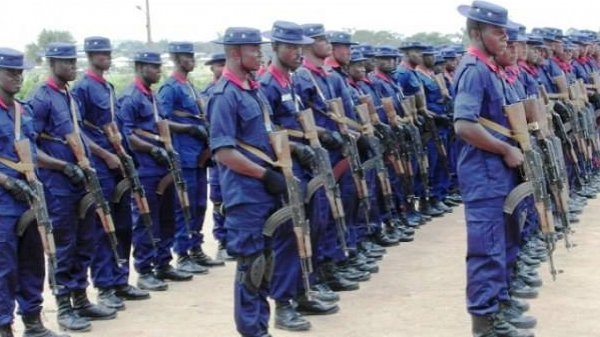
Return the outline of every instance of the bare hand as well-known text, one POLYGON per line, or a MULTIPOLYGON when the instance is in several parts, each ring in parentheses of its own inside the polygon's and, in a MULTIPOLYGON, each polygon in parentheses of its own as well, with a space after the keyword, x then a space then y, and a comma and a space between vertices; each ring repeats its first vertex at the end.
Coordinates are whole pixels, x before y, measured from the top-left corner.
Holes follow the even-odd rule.
POLYGON ((524 156, 520 149, 516 147, 508 145, 507 150, 503 155, 503 159, 506 164, 511 168, 515 168, 522 165, 524 162, 524 156))

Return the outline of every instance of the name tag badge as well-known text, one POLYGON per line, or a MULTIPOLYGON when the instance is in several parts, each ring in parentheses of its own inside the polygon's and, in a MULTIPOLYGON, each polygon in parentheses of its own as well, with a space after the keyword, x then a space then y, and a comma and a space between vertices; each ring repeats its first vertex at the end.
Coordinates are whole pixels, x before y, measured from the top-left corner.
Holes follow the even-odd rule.
POLYGON ((291 101, 292 99, 292 95, 289 93, 282 95, 282 102, 284 102, 291 101))

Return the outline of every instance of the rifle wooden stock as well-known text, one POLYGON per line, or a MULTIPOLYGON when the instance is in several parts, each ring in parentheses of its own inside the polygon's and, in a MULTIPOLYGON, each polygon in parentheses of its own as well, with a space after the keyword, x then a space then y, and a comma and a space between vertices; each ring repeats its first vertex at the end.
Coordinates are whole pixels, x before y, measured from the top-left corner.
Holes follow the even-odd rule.
POLYGON ((53 294, 57 295, 60 287, 56 284, 56 270, 57 266, 56 253, 56 246, 53 233, 53 226, 48 211, 43 186, 37 177, 33 167, 33 157, 31 151, 31 145, 29 139, 25 138, 14 142, 14 149, 21 163, 25 164, 25 167, 29 167, 33 169, 28 169, 23 172, 28 183, 37 194, 37 200, 29 200, 29 205, 35 214, 37 224, 37 228, 42 245, 43 250, 48 260, 48 265, 49 283, 53 294))
POLYGON ((508 105, 503 107, 504 112, 509 122, 513 134, 513 138, 518 142, 520 146, 523 151, 528 151, 532 150, 532 146, 529 137, 527 121, 525 113, 525 109, 523 103, 519 102, 514 104, 508 105))
POLYGON ((301 266, 301 268, 306 294, 310 299, 310 274, 312 271, 312 252, 310 232, 310 227, 307 221, 305 213, 305 205, 303 201, 302 193, 297 181, 293 174, 291 153, 288 135, 286 131, 278 131, 269 133, 270 142, 278 161, 281 165, 281 169, 286 181, 288 196, 288 203, 292 209, 292 220, 301 266))
POLYGON ((298 119, 303 128, 305 137, 309 142, 310 146, 314 148, 316 147, 320 148, 322 147, 319 138, 316 124, 312 110, 311 108, 300 111, 298 114, 298 119))
POLYGON ((309 142, 310 146, 314 149, 317 160, 316 166, 312 169, 315 176, 322 176, 325 192, 330 208, 332 215, 336 224, 337 236, 343 251, 346 256, 348 255, 348 249, 346 241, 346 229, 345 214, 339 188, 335 180, 328 152, 321 146, 318 136, 316 124, 312 109, 308 109, 301 111, 298 115, 299 121, 303 128, 305 135, 309 142))
POLYGON ((371 117, 368 106, 365 103, 355 106, 356 111, 359 118, 362 124, 363 129, 362 130, 362 134, 363 134, 369 137, 375 137, 374 132, 374 128, 371 121, 371 117))
POLYGON ((74 132, 65 136, 65 140, 71 149, 78 163, 78 165, 84 172, 86 176, 86 190, 93 195, 97 214, 100 220, 105 232, 108 236, 115 260, 120 268, 125 260, 120 259, 117 248, 118 242, 116 237, 115 228, 109 205, 103 197, 99 181, 96 174, 96 171, 91 167, 90 162, 85 153, 85 150, 79 133, 74 132))
POLYGON ((368 95, 363 95, 359 96, 359 99, 362 104, 366 104, 367 106, 370 117, 373 126, 374 125, 378 125, 380 122, 379 116, 376 109, 374 104, 373 99, 370 95, 366 94, 368 95))
POLYGON ((566 77, 564 74, 551 78, 552 82, 556 85, 557 88, 559 93, 553 96, 555 97, 555 98, 564 100, 569 98, 568 86, 566 77))
POLYGON ((167 120, 160 120, 156 122, 159 135, 168 154, 169 158, 169 170, 174 182, 176 193, 178 197, 182 211, 186 230, 188 236, 192 238, 193 234, 190 225, 191 217, 191 208, 186 184, 181 171, 179 157, 173 146, 169 125, 167 120))
POLYGON ((103 126, 103 130, 121 162, 121 167, 123 176, 130 181, 132 194, 133 199, 137 206, 143 222, 145 226, 154 249, 156 249, 157 240, 154 238, 150 210, 147 198, 145 194, 145 190, 141 184, 132 160, 125 150, 122 144, 122 137, 115 122, 111 122, 103 126))

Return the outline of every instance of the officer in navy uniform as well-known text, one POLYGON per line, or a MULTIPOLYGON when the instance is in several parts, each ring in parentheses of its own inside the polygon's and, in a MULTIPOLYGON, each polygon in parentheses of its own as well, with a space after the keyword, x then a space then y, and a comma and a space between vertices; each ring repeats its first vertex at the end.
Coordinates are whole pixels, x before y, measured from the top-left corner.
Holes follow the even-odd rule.
POLYGON ((222 40, 214 42, 224 45, 227 62, 221 78, 214 86, 208 108, 210 119, 210 146, 219 169, 219 176, 226 216, 225 222, 227 251, 237 258, 237 264, 234 285, 234 317, 237 329, 241 336, 252 337, 268 337, 270 310, 268 300, 270 276, 273 270, 273 254, 269 240, 262 233, 266 219, 278 208, 281 196, 287 192, 284 176, 262 159, 248 150, 248 146, 255 148, 271 159, 275 160, 268 133, 274 130, 270 120, 271 109, 257 83, 253 80, 251 74, 260 68, 262 38, 259 30, 251 28, 235 27, 227 29, 222 40))
POLYGON ((86 156, 89 156, 85 136, 80 132, 82 125, 80 104, 71 93, 67 83, 75 79, 77 54, 75 44, 56 42, 47 46, 45 55, 49 62, 50 76, 32 95, 29 104, 33 112, 35 129, 37 133, 39 176, 45 188, 47 202, 50 216, 53 222, 57 253, 56 281, 60 287, 56 293, 58 312, 57 318, 60 328, 75 331, 87 331, 91 329, 90 320, 103 320, 116 318, 116 309, 93 304, 88 299, 86 292, 88 285, 87 272, 94 256, 94 247, 98 238, 96 221, 98 220, 92 206, 80 215, 79 205, 85 193, 86 177, 65 138, 69 134, 76 132, 83 141, 86 156))
POLYGON ((68 335, 57 334, 44 327, 41 317, 44 285, 44 251, 38 230, 35 224, 29 224, 21 235, 17 235, 17 224, 29 207, 28 202, 37 196, 26 181, 23 173, 10 165, 21 161, 14 147, 16 141, 29 140, 34 164, 36 151, 35 145, 35 134, 31 111, 13 96, 20 91, 23 80, 23 70, 30 68, 24 61, 24 53, 8 48, 0 48, 0 211, 2 215, 0 219, 0 264, 3 270, 0 282, 0 337, 13 337, 12 324, 14 319, 15 301, 19 306, 18 313, 21 317, 25 328, 23 337, 64 337, 68 335))
MULTIPOLYGON (((359 250, 369 228, 377 226, 369 215, 371 210, 359 205, 355 182, 351 178, 349 169, 340 176, 341 191, 348 227, 348 238, 347 243, 350 248, 350 255, 348 260, 337 262, 343 268, 350 266, 359 271, 369 273, 378 271, 378 268, 371 259, 367 259, 359 250)), ((330 76, 343 84, 340 88, 342 101, 346 116, 354 121, 358 120, 354 107, 359 104, 359 93, 350 86, 347 70, 351 57, 351 47, 358 44, 352 41, 349 33, 338 31, 327 31, 327 38, 332 46, 331 55, 325 59, 325 65, 331 68, 330 76)), ((364 161, 368 159, 372 152, 368 140, 357 132, 355 135, 357 147, 360 156, 360 160, 364 161)), ((391 226, 390 228, 398 238, 402 237, 406 241, 410 241, 410 233, 404 233, 399 223, 398 228, 391 226)), ((375 186, 376 173, 372 170, 364 173, 367 186, 375 186)), ((367 189, 370 209, 371 200, 376 195, 367 189)), ((351 132, 360 130, 355 130, 349 125, 351 132)))
MULTIPOLYGON (((218 244, 216 256, 216 260, 228 261, 235 259, 227 254, 225 241, 226 237, 224 225, 225 219, 224 209, 222 200, 222 196, 219 183, 218 169, 211 159, 208 171, 209 177, 208 181, 209 187, 209 194, 213 207, 213 235, 218 244)), ((208 66, 213 74, 213 80, 201 91, 201 96, 207 103, 212 95, 212 90, 222 74, 225 64, 225 53, 214 53, 209 60, 204 63, 208 66)))
MULTIPOLYGON (((272 280, 270 296, 275 299, 276 307, 275 327, 286 330, 297 331, 308 330, 311 326, 309 321, 304 318, 302 314, 322 315, 335 313, 340 309, 336 304, 323 301, 327 298, 315 293, 315 298, 311 300, 306 297, 302 278, 297 245, 292 222, 286 222, 273 235, 272 244, 276 262, 272 280)), ((273 25, 272 30, 263 34, 267 38, 271 40, 274 55, 271 63, 264 74, 260 76, 260 83, 266 98, 273 111, 273 122, 277 127, 302 133, 302 127, 297 119, 303 105, 295 94, 291 81, 291 73, 301 65, 301 57, 302 45, 313 44, 313 39, 304 36, 302 27, 294 23, 283 21, 276 21, 273 25)), ((291 142, 294 176, 299 179, 304 194, 311 178, 314 165, 314 152, 305 139, 296 137, 290 137, 291 142)), ((319 215, 311 211, 318 208, 308 206, 306 213, 310 222, 319 221, 319 215)))
MULTIPOLYGON (((337 123, 328 117, 326 101, 341 96, 345 85, 341 77, 332 75, 325 68, 325 59, 331 55, 331 47, 322 24, 303 24, 304 34, 315 41, 303 48, 303 64, 294 72, 293 79, 294 89, 305 107, 310 107, 313 111, 316 124, 319 130, 319 139, 324 148, 328 150, 332 167, 342 160, 342 149, 344 144, 337 123)), ((345 291, 356 290, 360 287, 356 281, 366 275, 352 270, 338 268, 335 262, 345 260, 338 241, 335 224, 331 215, 328 202, 319 202, 317 207, 324 208, 318 214, 329 214, 329 220, 324 219, 318 220, 319 229, 312 223, 313 234, 318 242, 313 243, 317 271, 316 288, 329 294, 333 291, 345 291)), ((340 189, 345 185, 346 190, 355 193, 354 183, 350 183, 351 178, 347 173, 345 178, 341 178, 338 182, 340 189)), ((349 227, 352 220, 346 222, 349 227)))
MULTIPOLYGON (((383 213, 383 202, 380 197, 381 195, 381 187, 374 179, 368 182, 371 207, 370 217, 373 225, 368 228, 361 227, 358 233, 359 237, 359 250, 367 257, 380 258, 384 253, 373 251, 372 240, 384 246, 390 246, 397 245, 399 241, 399 237, 395 236, 395 229, 389 228, 387 234, 382 225, 382 221, 391 222, 391 214, 383 213)), ((363 47, 352 48, 348 68, 348 80, 349 87, 353 92, 353 97, 357 97, 369 95, 378 111, 379 124, 376 126, 380 131, 383 126, 381 120, 384 120, 387 124, 387 118, 381 108, 381 102, 380 98, 372 86, 366 82, 371 82, 366 75, 366 64, 368 60, 359 49, 364 49, 364 45, 363 47)), ((390 177, 390 184, 395 183, 397 178, 394 172, 390 177)), ((387 137, 393 137, 388 132, 387 137)))
MULTIPOLYGON (((105 200, 113 202, 116 185, 124 178, 120 169, 121 164, 113 147, 103 129, 105 125, 115 121, 115 115, 117 111, 115 94, 113 85, 104 78, 104 73, 110 68, 112 47, 109 38, 95 36, 86 38, 84 44, 84 50, 88 57, 89 67, 82 78, 73 86, 72 93, 81 104, 81 114, 83 121, 83 131, 92 154, 92 162, 97 173, 105 200)), ((129 284, 129 263, 125 262, 120 268, 114 260, 108 238, 103 232, 101 224, 97 222, 97 244, 91 266, 91 276, 94 286, 98 288, 98 302, 108 307, 121 310, 125 308, 122 299, 137 300, 149 298, 149 293, 141 290, 129 284)), ((127 191, 122 194, 120 201, 111 204, 111 211, 115 225, 115 229, 118 241, 119 254, 125 261, 129 261, 132 231, 131 211, 131 193, 127 191)))
POLYGON ((152 220, 154 237, 158 240, 156 249, 154 249, 142 220, 140 211, 137 206, 133 204, 133 248, 134 266, 139 275, 137 285, 142 289, 152 291, 166 291, 169 285, 163 280, 182 281, 191 280, 193 275, 176 269, 170 265, 172 256, 170 251, 175 233, 175 218, 174 209, 175 197, 173 184, 164 187, 162 191, 158 191, 161 182, 168 174, 169 158, 163 143, 159 140, 157 123, 167 116, 161 114, 156 96, 152 90, 150 85, 157 83, 160 78, 162 61, 159 53, 152 51, 139 51, 134 56, 135 70, 136 74, 132 84, 127 87, 119 99, 119 110, 117 114, 117 121, 136 162, 141 182, 146 192, 152 220))
MULTIPOLYGON (((430 113, 424 118, 431 118, 436 126, 439 137, 443 147, 447 150, 448 146, 449 127, 451 123, 448 108, 444 101, 441 89, 435 80, 435 74, 434 70, 436 51, 433 47, 429 47, 422 52, 422 62, 416 66, 416 73, 421 83, 425 95, 427 111, 430 113)), ((427 143, 422 145, 427 146, 427 151, 429 163, 429 180, 431 191, 430 202, 432 207, 440 210, 446 213, 451 213, 453 209, 442 202, 448 194, 449 180, 448 172, 447 151, 445 166, 434 140, 430 139, 427 143)), ((429 132, 434 132, 434 130, 426 130, 429 132)))
POLYGON ((517 184, 518 172, 516 168, 523 164, 524 156, 515 142, 504 136, 487 131, 478 121, 482 116, 508 128, 508 122, 503 112, 506 99, 499 67, 492 58, 499 55, 506 49, 507 41, 506 29, 514 26, 509 22, 507 9, 482 1, 474 1, 472 5, 459 6, 458 11, 467 18, 467 29, 470 39, 470 49, 462 59, 456 72, 454 125, 458 139, 458 170, 460 187, 465 203, 465 211, 467 226, 467 308, 472 318, 472 335, 476 337, 507 336, 534 336, 529 331, 519 330, 509 323, 503 315, 502 310, 511 299, 507 291, 506 225, 503 212, 504 199, 517 184))
POLYGON ((171 42, 168 46, 168 50, 175 65, 175 70, 158 91, 159 106, 161 111, 166 115, 170 122, 174 147, 179 154, 184 181, 186 182, 191 218, 188 225, 191 233, 187 233, 186 221, 180 203, 176 209, 176 231, 173 249, 178 256, 178 266, 180 270, 196 274, 208 273, 207 267, 224 265, 224 261, 216 261, 204 253, 201 246, 203 241, 202 227, 206 210, 207 194, 207 173, 206 167, 209 159, 208 138, 208 126, 205 120, 204 101, 188 77, 195 67, 194 48, 192 42, 171 42))

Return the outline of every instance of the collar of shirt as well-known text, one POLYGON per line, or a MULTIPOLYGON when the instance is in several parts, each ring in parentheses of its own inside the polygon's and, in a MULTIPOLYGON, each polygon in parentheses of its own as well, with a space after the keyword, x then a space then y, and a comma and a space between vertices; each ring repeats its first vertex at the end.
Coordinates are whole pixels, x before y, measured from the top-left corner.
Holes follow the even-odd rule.
POLYGON ((356 81, 350 77, 348 77, 347 80, 348 84, 354 88, 359 89, 357 81, 356 81))
POLYGON ((102 84, 106 84, 106 80, 101 76, 100 76, 93 72, 89 69, 88 68, 85 72, 85 76, 86 75, 92 79, 102 84))
POLYGON ((283 73, 281 73, 279 69, 272 64, 268 67, 268 72, 272 74, 275 79, 279 84, 282 88, 286 88, 289 86, 290 82, 290 77, 289 72, 283 73))
POLYGON ((416 68, 416 70, 426 75, 431 78, 433 78, 435 76, 434 72, 429 69, 425 68, 424 66, 418 65, 416 68))
POLYGON ((378 70, 375 70, 374 73, 375 76, 383 80, 388 83, 392 83, 392 82, 391 78, 387 75, 383 73, 378 70))
POLYGON ((327 76, 327 72, 321 67, 319 67, 314 64, 307 59, 305 58, 303 61, 303 65, 308 69, 313 72, 323 77, 325 77, 327 76))
POLYGON ((333 68, 341 68, 341 66, 337 60, 332 56, 330 56, 326 58, 324 62, 325 64, 333 68))
POLYGON ((520 71, 517 65, 511 65, 513 66, 509 66, 505 67, 505 70, 511 74, 516 75, 517 75, 521 72, 520 71))
MULTIPOLYGON (((65 93, 65 90, 60 88, 57 83, 56 83, 52 77, 49 77, 46 82, 49 87, 56 91, 63 93, 65 93)), ((65 85, 66 88, 68 88, 68 85, 65 85)))
POLYGON ((364 82, 368 84, 371 85, 373 84, 373 81, 367 76, 365 76, 359 81, 364 82))
POLYGON ((9 110, 8 106, 0 96, 0 107, 6 110, 7 111, 9 110))
POLYGON ((488 66, 489 69, 493 72, 499 74, 500 70, 496 63, 482 52, 482 51, 474 47, 469 47, 467 51, 467 53, 475 57, 488 66))
POLYGON ((249 84, 249 88, 245 88, 243 80, 237 77, 229 68, 225 67, 223 71, 222 76, 233 83, 241 89, 246 90, 253 90, 258 88, 259 87, 259 83, 249 78, 247 78, 248 84, 249 84))
POLYGON ((589 62, 589 58, 586 56, 581 56, 583 57, 579 57, 577 60, 578 63, 584 65, 582 64, 587 64, 589 62))
POLYGON ((510 84, 512 85, 513 84, 517 81, 518 77, 517 77, 516 73, 513 72, 510 66, 508 67, 501 68, 500 75, 503 78, 510 84))
POLYGON ((536 69, 528 64, 526 61, 522 61, 518 62, 518 64, 523 70, 532 75, 537 76, 537 69, 536 69))
POLYGON ((151 89, 144 84, 142 80, 137 77, 135 77, 133 81, 135 86, 139 90, 144 94, 148 96, 151 96, 152 94, 151 89))
POLYGON ((571 65, 567 62, 566 62, 555 56, 554 55, 551 59, 560 67, 560 69, 564 71, 565 72, 570 72, 571 70, 571 65))
POLYGON ((182 84, 186 84, 188 82, 187 78, 185 78, 182 74, 175 72, 172 75, 173 78, 178 82, 182 84))

